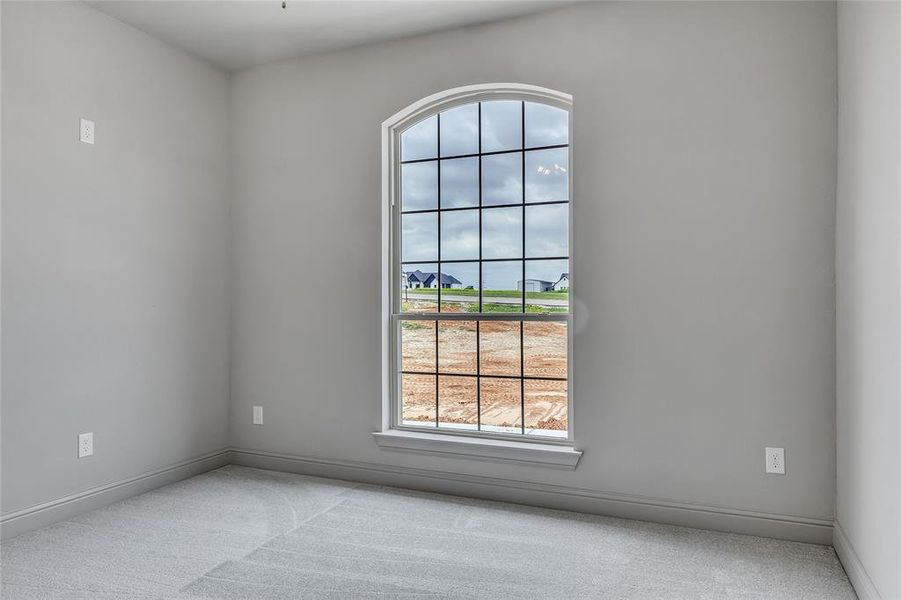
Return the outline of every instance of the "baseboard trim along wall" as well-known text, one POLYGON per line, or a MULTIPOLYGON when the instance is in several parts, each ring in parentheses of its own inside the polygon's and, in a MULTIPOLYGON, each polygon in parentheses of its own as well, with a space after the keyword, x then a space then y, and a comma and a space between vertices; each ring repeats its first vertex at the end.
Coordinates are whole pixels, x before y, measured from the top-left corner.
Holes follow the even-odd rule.
POLYGON ((573 487, 543 484, 370 463, 327 460, 253 450, 232 448, 231 463, 244 466, 442 493, 597 514, 614 517, 664 523, 697 528, 762 536, 831 546, 833 538, 832 520, 771 514, 717 507, 702 506, 634 496, 611 494, 573 487))
POLYGON ((872 581, 849 540, 840 523, 837 520, 834 524, 833 546, 840 561, 846 572, 857 595, 860 600, 881 600, 881 596, 872 581))
POLYGON ((33 530, 109 504, 229 464, 231 454, 227 448, 206 454, 133 477, 100 486, 4 515, 0 519, 0 538, 6 539, 27 531, 33 530))
MULTIPOLYGON (((220 450, 131 478, 111 483, 8 514, 0 517, 0 536, 4 539, 63 520, 75 515, 229 464, 455 495, 603 515, 618 518, 639 520, 827 545, 833 544, 833 525, 832 520, 781 515, 682 503, 673 501, 606 493, 579 488, 362 462, 328 460, 262 451, 232 448, 220 450)), ((846 540, 835 533, 836 549, 855 586, 861 577, 852 575, 855 568, 876 593, 846 540), (839 540, 844 540, 846 551, 839 551, 839 540)), ((860 594, 862 600, 879 600, 879 596, 860 594)))

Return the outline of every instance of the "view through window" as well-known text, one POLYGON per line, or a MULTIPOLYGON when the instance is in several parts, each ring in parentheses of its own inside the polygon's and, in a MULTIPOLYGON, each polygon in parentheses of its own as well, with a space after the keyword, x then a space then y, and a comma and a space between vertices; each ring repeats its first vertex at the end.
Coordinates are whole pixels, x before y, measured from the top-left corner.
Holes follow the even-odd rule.
POLYGON ((444 110, 414 123, 400 134, 396 227, 399 231, 394 306, 398 345, 396 426, 566 439, 569 433, 568 344, 569 328, 570 114, 567 108, 535 101, 506 99, 474 102, 444 110))

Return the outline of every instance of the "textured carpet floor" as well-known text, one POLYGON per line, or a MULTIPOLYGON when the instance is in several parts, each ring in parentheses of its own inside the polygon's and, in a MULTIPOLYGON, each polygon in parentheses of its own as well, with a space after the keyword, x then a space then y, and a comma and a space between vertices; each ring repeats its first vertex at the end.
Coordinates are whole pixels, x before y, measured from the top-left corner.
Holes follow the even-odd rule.
POLYGON ((626 599, 851 599, 856 598, 832 549, 827 547, 517 506, 228 466, 6 541, 2 545, 2 599, 93 599, 159 598, 168 600, 229 599, 469 598, 626 599))

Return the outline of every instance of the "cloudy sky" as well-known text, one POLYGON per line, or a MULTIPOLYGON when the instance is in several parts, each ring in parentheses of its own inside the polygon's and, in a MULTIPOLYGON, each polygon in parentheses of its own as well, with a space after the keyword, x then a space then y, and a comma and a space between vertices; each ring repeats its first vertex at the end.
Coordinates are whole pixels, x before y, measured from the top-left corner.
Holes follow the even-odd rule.
MULTIPOLYGON (((518 101, 493 101, 482 103, 482 153, 522 149, 522 103, 518 101)), ((447 157, 479 153, 478 104, 469 104, 441 112, 441 157, 447 157)), ((568 143, 568 116, 565 110, 542 104, 525 102, 525 148, 531 148, 564 144, 568 143)), ((403 132, 401 154, 403 161, 436 158, 438 154, 438 116, 433 116, 414 125, 403 132)))
MULTIPOLYGON (((439 249, 437 211, 402 215, 402 261, 418 261, 422 271, 437 271, 433 261, 442 260, 479 260, 479 212, 482 220, 481 248, 483 258, 516 259, 524 256, 534 258, 567 256, 568 252, 568 208, 566 204, 528 206, 534 203, 568 200, 568 148, 533 150, 528 148, 568 143, 568 116, 565 110, 534 103, 525 102, 525 148, 523 152, 523 103, 516 101, 493 101, 481 103, 482 122, 481 141, 483 152, 507 152, 479 157, 451 158, 479 152, 478 104, 465 105, 440 113, 440 179, 439 174, 438 116, 433 116, 406 130, 401 137, 402 160, 425 160, 402 165, 401 205, 403 211, 435 210, 439 208, 468 209, 441 212, 441 244, 439 249), (482 209, 479 209, 479 160, 482 171, 482 209), (505 207, 500 205, 523 203, 527 206, 505 207), (525 221, 525 241, 523 237, 523 217, 525 221)), ((515 289, 517 280, 522 279, 522 261, 484 263, 483 280, 489 289, 515 289)), ((527 261, 527 278, 554 281, 567 269, 566 261, 527 261)), ((453 275, 468 285, 478 286, 478 263, 446 265, 443 271, 453 275)), ((404 270, 411 271, 417 265, 405 265, 404 270)))

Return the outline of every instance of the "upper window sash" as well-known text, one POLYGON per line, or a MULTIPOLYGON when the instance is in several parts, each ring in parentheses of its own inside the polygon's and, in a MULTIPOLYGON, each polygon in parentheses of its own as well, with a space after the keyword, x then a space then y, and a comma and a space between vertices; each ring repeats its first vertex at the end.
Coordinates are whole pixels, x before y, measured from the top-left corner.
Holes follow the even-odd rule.
MULTIPOLYGON (((433 106, 430 114, 407 115, 407 122, 391 129, 392 167, 391 308, 392 315, 411 314, 403 309, 404 297, 415 297, 421 306, 415 310, 444 315, 444 298, 473 297, 472 316, 492 313, 490 305, 502 302, 508 308, 512 300, 497 298, 498 290, 494 290, 495 302, 486 294, 480 294, 480 285, 504 288, 510 297, 519 294, 520 314, 542 309, 540 303, 531 300, 552 284, 569 286, 570 267, 571 190, 567 184, 562 193, 547 186, 531 185, 534 171, 563 170, 570 180, 571 114, 568 97, 533 96, 509 91, 501 93, 464 94, 461 101, 433 106), (487 143, 481 122, 492 103, 519 107, 518 115, 506 119, 508 125, 518 118, 519 135, 511 135, 509 126, 487 143), (446 144, 447 136, 441 138, 446 113, 467 112, 478 120, 475 141, 446 144), (501 196, 485 198, 488 172, 506 168, 501 159, 509 159, 508 172, 518 171, 520 189, 506 200, 501 196), (552 111, 565 116, 566 130, 565 136, 532 135, 525 124, 531 112, 552 111), (471 168, 476 190, 452 199, 442 192, 443 176, 453 169, 458 170, 471 168), (465 229, 467 223, 481 233, 477 250, 455 256, 447 242, 454 227, 465 229), (528 227, 542 225, 555 221, 565 233, 555 253, 529 243, 537 237, 528 227), (450 278, 450 283, 423 289, 425 282, 408 280, 416 271, 450 278), (509 249, 496 252, 493 237, 509 237, 519 228, 519 238, 514 252, 509 249), (402 245, 404 225, 423 239, 420 252, 407 251, 412 244, 402 245), (404 153, 400 137, 416 131, 414 151, 404 153), (421 178, 418 196, 406 183, 421 178), (418 172, 415 178, 403 171, 415 168, 418 172), (451 290, 469 287, 473 289, 454 294, 451 290), (555 156, 541 156, 548 151, 557 152, 555 156), (494 276, 494 282, 486 281, 486 276, 494 276), (423 194, 422 189, 437 191, 423 194)), ((548 310, 572 311, 569 299, 548 310)))

